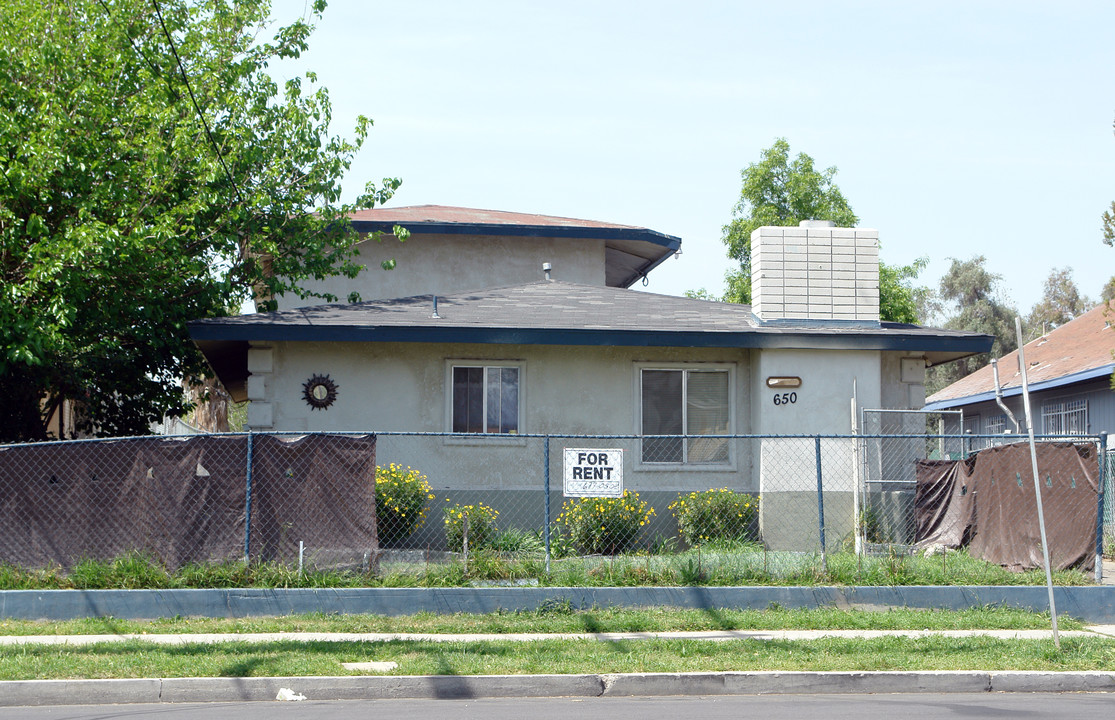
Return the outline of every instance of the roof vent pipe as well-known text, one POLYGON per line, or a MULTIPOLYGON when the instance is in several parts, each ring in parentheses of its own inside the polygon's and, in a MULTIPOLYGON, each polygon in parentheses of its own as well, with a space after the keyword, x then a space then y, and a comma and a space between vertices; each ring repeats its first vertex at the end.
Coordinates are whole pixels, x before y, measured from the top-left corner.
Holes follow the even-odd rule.
POLYGON ((440 315, 438 313, 438 307, 437 309, 438 302, 438 298, 436 294, 432 297, 433 303, 433 311, 431 317, 433 319, 440 319, 440 315))
POLYGON ((544 262, 542 265, 542 269, 544 273, 545 279, 547 281, 551 281, 551 274, 552 266, 550 262, 544 262))

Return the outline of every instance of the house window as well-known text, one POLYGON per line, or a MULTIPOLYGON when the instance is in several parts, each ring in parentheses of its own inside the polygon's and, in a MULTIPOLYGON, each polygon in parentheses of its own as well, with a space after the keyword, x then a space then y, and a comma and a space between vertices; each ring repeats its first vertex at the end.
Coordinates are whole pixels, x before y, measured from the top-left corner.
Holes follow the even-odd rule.
POLYGON ((519 396, 520 368, 515 366, 453 366, 452 371, 452 432, 458 433, 518 434, 519 430, 519 396))
MULTIPOLYGON (((1006 414, 999 414, 985 418, 983 431, 986 436, 1003 435, 1009 434, 1008 428, 1006 414)), ((991 447, 1010 442, 1009 438, 1005 438, 1001 439, 993 437, 986 437, 984 440, 984 447, 991 447)))
POLYGON ((1002 414, 988 417, 985 422, 984 433, 988 435, 1001 434, 1006 433, 1006 416, 1002 414))
MULTIPOLYGON (((729 375, 728 370, 642 369, 640 381, 641 413, 641 435, 675 435, 680 436, 721 435, 730 433, 730 412, 729 375)), ((642 462, 649 463, 723 464, 729 462, 729 444, 727 438, 664 437, 644 439, 642 443, 642 462)))
POLYGON ((1045 403, 1042 408, 1043 432, 1048 435, 1077 435, 1084 434, 1087 430, 1087 404, 1085 399, 1076 399, 1074 400, 1064 400, 1045 403))

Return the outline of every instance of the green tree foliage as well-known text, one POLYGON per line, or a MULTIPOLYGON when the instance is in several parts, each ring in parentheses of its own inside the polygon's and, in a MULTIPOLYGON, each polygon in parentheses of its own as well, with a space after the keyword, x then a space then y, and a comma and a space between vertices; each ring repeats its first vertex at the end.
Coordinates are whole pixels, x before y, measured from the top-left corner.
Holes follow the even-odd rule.
POLYGON ((791 161, 789 143, 780 137, 770 148, 762 150, 760 162, 751 164, 741 172, 742 186, 740 198, 734 209, 732 221, 723 228, 722 238, 727 247, 729 256, 740 263, 740 269, 728 272, 725 299, 731 302, 751 303, 751 233, 761 226, 796 226, 802 220, 830 220, 843 227, 853 227, 859 220, 833 180, 838 168, 832 167, 822 171, 815 170, 813 158, 803 152, 791 161))
POLYGON ((1064 324, 1087 311, 1092 305, 1092 301, 1081 294, 1072 278, 1072 268, 1067 267, 1060 269, 1053 268, 1044 285, 1044 294, 1042 300, 1034 305, 1026 321, 1027 337, 1035 336, 1064 324))
MULTIPOLYGON (((143 434, 151 421, 186 409, 180 382, 203 373, 203 361, 186 334, 188 320, 223 315, 255 296, 310 295, 299 285, 306 279, 359 272, 353 249, 357 236, 345 219, 347 212, 387 200, 399 181, 368 186, 354 204, 341 204, 340 180, 372 125, 361 117, 352 140, 330 135, 331 102, 312 74, 278 85, 267 73, 269 63, 304 53, 313 26, 300 20, 271 33, 269 0, 13 0, 0 7, 0 145, 4 170, 0 180, 0 438, 5 441, 47 438, 46 420, 64 398, 80 401, 85 429, 102 435, 143 434)), ((318 18, 326 3, 316 0, 313 13, 318 18)))
POLYGON ((925 309, 930 301, 931 292, 928 288, 912 284, 919 274, 928 264, 928 258, 923 257, 906 266, 891 266, 880 261, 880 319, 888 321, 916 324, 926 315, 925 309))
MULTIPOLYGON (((740 267, 727 272, 724 302, 751 303, 751 234, 755 229, 765 226, 796 226, 803 220, 829 220, 841 227, 853 227, 860 221, 834 181, 836 166, 818 172, 812 157, 804 153, 791 160, 791 150, 788 142, 780 137, 771 147, 761 151, 761 159, 741 171, 742 189, 730 223, 723 228, 722 240, 727 247, 729 257, 739 262, 740 267)), ((911 265, 900 267, 880 263, 880 316, 884 321, 918 323, 919 298, 929 291, 912 284, 928 260, 920 259, 911 265)), ((690 296, 700 297, 703 289, 690 296)))
POLYGON ((1103 213, 1102 218, 1103 242, 1109 246, 1115 246, 1115 201, 1113 201, 1109 209, 1103 213))
POLYGON ((991 357, 999 358, 1017 348, 1017 339, 1014 322, 1017 313, 1011 305, 1000 297, 999 287, 1001 276, 985 269, 985 256, 976 256, 966 261, 951 259, 951 267, 940 280, 939 295, 941 301, 952 307, 953 314, 944 323, 945 328, 983 333, 994 337, 991 353, 977 355, 930 369, 927 379, 927 391, 932 393, 967 375, 988 363, 991 357))
POLYGON ((715 302, 724 302, 722 298, 711 293, 705 288, 703 287, 697 290, 687 290, 683 293, 685 297, 692 299, 696 299, 715 302))
POLYGON ((1115 298, 1115 276, 1112 276, 1104 286, 1101 291, 1101 302, 1109 302, 1115 298))

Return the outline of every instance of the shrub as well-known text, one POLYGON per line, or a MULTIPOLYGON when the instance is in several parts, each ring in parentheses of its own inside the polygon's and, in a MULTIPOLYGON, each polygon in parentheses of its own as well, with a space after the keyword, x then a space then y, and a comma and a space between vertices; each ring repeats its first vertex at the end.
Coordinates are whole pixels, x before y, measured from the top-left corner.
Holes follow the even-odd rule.
POLYGON ((469 550, 479 549, 489 546, 495 539, 498 533, 495 524, 495 520, 499 512, 481 502, 474 505, 454 505, 443 509, 448 550, 456 552, 463 552, 464 527, 467 519, 468 527, 469 550))
POLYGON ((376 470, 375 493, 378 532, 380 541, 384 545, 394 544, 408 537, 425 522, 427 514, 426 502, 434 498, 426 476, 408 466, 392 463, 387 466, 378 466, 376 470))
POLYGON ((629 550, 637 544, 641 530, 655 513, 648 503, 639 499, 639 494, 626 489, 620 498, 589 497, 566 501, 557 520, 558 525, 564 528, 563 535, 567 535, 581 552, 589 554, 616 554, 629 550))
POLYGON ((759 505, 759 497, 722 488, 680 495, 669 507, 677 519, 680 535, 689 545, 694 546, 710 542, 740 542, 757 541, 756 519, 759 505))

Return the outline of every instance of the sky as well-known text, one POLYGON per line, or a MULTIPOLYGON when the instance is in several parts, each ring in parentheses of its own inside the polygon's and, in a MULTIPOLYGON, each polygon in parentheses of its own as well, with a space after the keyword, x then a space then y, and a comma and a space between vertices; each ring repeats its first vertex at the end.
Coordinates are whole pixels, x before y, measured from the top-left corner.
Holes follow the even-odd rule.
MULTIPOLYGON (((822 168, 837 166, 836 182, 865 226, 879 230, 882 260, 895 266, 930 259, 917 284, 935 287, 952 260, 984 255, 987 269, 1000 275, 1003 298, 1025 313, 1039 300, 1051 269, 1069 267, 1080 291, 1095 299, 1115 272, 1115 249, 1102 243, 1101 215, 1115 199, 1115 42, 1115 2, 811 2, 566 0, 558 1, 332 0, 300 61, 274 70, 277 79, 311 68, 331 94, 335 133, 351 136, 358 113, 372 118, 376 124, 344 183, 346 199, 353 199, 368 181, 397 176, 404 182, 389 206, 439 204, 573 217, 646 227, 682 238, 682 254, 652 271, 646 291, 674 295, 701 288, 720 294, 729 261, 721 237, 740 195, 740 173, 780 136, 822 168)), ((307 0, 274 0, 275 21, 288 21, 305 13, 307 0)))

